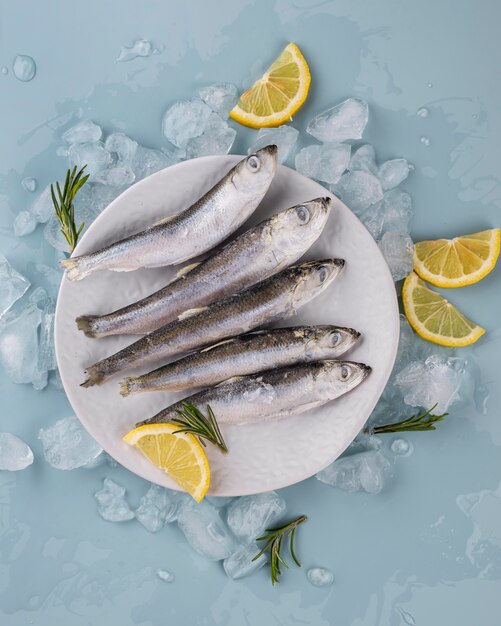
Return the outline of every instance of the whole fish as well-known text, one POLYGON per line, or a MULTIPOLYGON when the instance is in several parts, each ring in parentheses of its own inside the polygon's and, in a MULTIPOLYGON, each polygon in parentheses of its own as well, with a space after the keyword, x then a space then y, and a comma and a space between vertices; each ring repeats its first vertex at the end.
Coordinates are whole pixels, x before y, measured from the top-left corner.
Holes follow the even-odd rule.
POLYGON ((263 372, 259 374, 237 378, 197 393, 166 408, 150 418, 137 424, 167 423, 179 417, 178 410, 182 410, 184 403, 188 402, 203 412, 210 406, 219 424, 235 424, 258 423, 265 420, 298 414, 326 403, 340 396, 360 384, 371 373, 371 368, 364 364, 346 361, 322 360, 263 372))
POLYGON ((285 210, 262 222, 223 247, 219 252, 197 265, 183 269, 175 280, 165 287, 135 303, 108 314, 100 316, 85 315, 77 318, 77 325, 88 337, 101 337, 116 334, 145 334, 175 319, 183 312, 189 309, 201 307, 242 290, 280 271, 298 260, 310 247, 320 235, 327 221, 331 202, 330 198, 319 198, 285 210))
POLYGON ((121 385, 121 395, 126 396, 145 391, 179 391, 196 387, 210 387, 235 376, 241 376, 304 362, 326 359, 335 359, 351 348, 361 335, 353 329, 327 325, 323 326, 304 326, 258 331, 230 339, 187 356, 144 375, 136 377, 128 377, 121 385))
POLYGON ((177 264, 192 258, 214 247, 239 228, 255 210, 267 191, 275 173, 277 161, 277 146, 270 145, 243 159, 193 205, 177 214, 168 217, 138 233, 123 239, 92 253, 63 260, 59 264, 66 269, 69 280, 79 280, 92 273, 103 270, 130 271, 145 267, 157 267, 177 264))
POLYGON ((82 385, 86 387, 101 383, 111 376, 121 371, 168 359, 178 354, 196 349, 236 335, 242 334, 271 322, 293 315, 297 309, 323 291, 339 273, 345 262, 339 258, 320 261, 309 261, 289 268, 243 291, 204 308, 186 312, 181 317, 143 337, 127 347, 89 367, 85 370, 89 377, 82 385))

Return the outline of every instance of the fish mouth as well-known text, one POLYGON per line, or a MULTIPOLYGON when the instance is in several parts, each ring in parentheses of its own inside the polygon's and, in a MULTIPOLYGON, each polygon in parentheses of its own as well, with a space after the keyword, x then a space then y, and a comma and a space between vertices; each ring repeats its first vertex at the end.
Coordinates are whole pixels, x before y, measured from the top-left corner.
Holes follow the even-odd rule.
POLYGON ((273 156, 276 156, 278 152, 278 146, 274 144, 270 144, 262 148, 256 152, 256 154, 263 153, 263 152, 269 154, 273 156))
POLYGON ((350 334, 352 336, 354 340, 358 340, 361 336, 361 333, 358 331, 352 328, 345 328, 346 332, 350 334))
POLYGON ((372 367, 362 363, 357 364, 359 365, 363 374, 363 375, 364 380, 367 376, 369 376, 372 371, 372 367))
POLYGON ((319 203, 320 201, 322 205, 325 209, 331 208, 330 207, 332 201, 330 197, 322 197, 318 199, 319 203))
POLYGON ((331 262, 333 265, 341 270, 344 266, 345 264, 345 260, 343 259, 335 258, 337 259, 332 259, 331 262))

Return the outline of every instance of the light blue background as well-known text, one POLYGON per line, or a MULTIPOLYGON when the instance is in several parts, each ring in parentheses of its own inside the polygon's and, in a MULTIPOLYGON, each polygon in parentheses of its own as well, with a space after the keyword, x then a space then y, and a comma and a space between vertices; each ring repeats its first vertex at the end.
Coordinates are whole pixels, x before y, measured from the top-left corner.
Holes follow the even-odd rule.
MULTIPOLYGON (((0 473, 0 623, 5 626, 162 625, 170 624, 237 625, 292 624, 359 626, 440 625, 499 626, 501 611, 501 492, 494 494, 500 483, 500 403, 499 366, 501 293, 499 268, 479 284, 451 294, 452 300, 489 332, 471 351, 491 394, 485 414, 470 405, 453 413, 435 433, 413 434, 414 455, 396 461, 385 491, 379 497, 335 491, 313 479, 282 491, 292 515, 307 513, 311 520, 301 529, 298 550, 305 566, 288 571, 279 587, 272 588, 265 570, 240 582, 228 581, 218 564, 205 562, 190 550, 176 527, 150 536, 138 523, 108 524, 98 517, 92 495, 106 474, 125 484, 135 504, 146 484, 118 467, 60 473, 44 463, 36 436, 40 427, 71 413, 63 394, 50 387, 39 394, 27 386, 15 386, 2 377, 0 428, 20 435, 32 445, 37 459, 31 468, 17 474, 0 473), (304 571, 319 563, 335 573, 335 585, 327 590, 310 587, 304 571), (455 503, 459 495, 487 491, 472 520, 455 503), (174 571, 177 580, 170 586, 154 576, 158 567, 174 571)), ((8 235, 14 215, 32 200, 19 184, 23 176, 37 177, 40 187, 60 176, 67 164, 54 153, 59 138, 48 121, 71 110, 96 121, 108 132, 118 127, 148 146, 161 147, 160 118, 172 100, 191 96, 200 85, 223 79, 244 86, 291 40, 299 44, 310 64, 313 79, 309 99, 293 123, 300 129, 312 115, 352 94, 369 100, 371 115, 365 138, 375 145, 381 159, 405 155, 417 168, 405 186, 415 200, 414 238, 445 236, 500 225, 501 200, 499 142, 501 135, 499 5, 492 0, 375 0, 297 1, 285 0, 154 1, 20 2, 2 0, 0 18, 0 66, 10 66, 17 53, 33 55, 39 69, 32 83, 17 82, 11 73, 0 76, 0 168, 9 202, 1 204, 1 249, 19 270, 30 275, 29 261, 54 258, 38 232, 18 242, 8 235), (119 48, 142 37, 166 48, 161 54, 116 65, 119 48), (423 105, 430 110, 429 118, 419 118, 415 112, 423 105), (428 147, 419 141, 423 135, 431 140, 428 147)), ((240 131, 235 152, 245 151, 253 131, 240 131)))

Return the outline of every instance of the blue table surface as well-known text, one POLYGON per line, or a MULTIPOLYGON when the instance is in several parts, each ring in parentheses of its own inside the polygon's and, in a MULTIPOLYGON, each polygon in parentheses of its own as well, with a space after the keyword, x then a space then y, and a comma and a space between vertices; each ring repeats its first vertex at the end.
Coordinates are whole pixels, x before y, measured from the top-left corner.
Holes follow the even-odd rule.
MULTIPOLYGON (((501 603, 500 379, 499 365, 500 266, 479 284, 455 292, 452 301, 489 331, 477 345, 461 353, 475 358, 490 394, 485 412, 470 404, 454 412, 434 433, 410 434, 414 455, 396 461, 384 492, 377 496, 343 493, 312 479, 283 490, 290 515, 307 513, 311 519, 302 529, 298 548, 305 566, 288 570, 280 586, 272 588, 265 570, 240 582, 227 579, 220 566, 196 556, 173 525, 150 535, 138 523, 110 524, 99 518, 93 497, 107 475, 126 486, 134 504, 145 490, 145 482, 119 468, 102 467, 71 472, 56 471, 44 462, 37 434, 40 427, 72 413, 64 394, 51 386, 39 394, 26 385, 14 385, 0 376, 0 430, 17 433, 34 448, 35 464, 21 473, 0 473, 0 624, 7 626, 159 625, 172 624, 232 625, 292 624, 362 626, 500 625, 501 603), (336 580, 332 588, 318 589, 309 585, 304 571, 315 564, 332 569, 336 580), (456 503, 460 494, 480 494, 481 504, 469 518, 456 503), (154 575, 158 567, 174 572, 176 581, 168 585, 154 575)), ((404 186, 413 196, 416 210, 412 233, 415 239, 452 235, 500 225, 501 193, 499 142, 501 135, 499 6, 491 0, 452 0, 413 2, 409 0, 294 0, 145 1, 5 2, 0 4, 0 66, 10 67, 16 54, 30 54, 37 62, 37 76, 28 84, 17 81, 11 72, 0 76, 0 174, 4 194, 0 218, 2 251, 20 271, 29 274, 29 261, 54 258, 39 231, 19 241, 8 235, 14 215, 31 200, 18 182, 27 175, 36 177, 41 187, 59 176, 67 162, 54 154, 59 138, 50 121, 70 111, 101 124, 105 130, 122 129, 145 145, 161 147, 160 119, 163 112, 174 100, 194 95, 198 86, 222 79, 244 87, 288 41, 295 41, 306 54, 313 76, 310 98, 293 122, 301 130, 312 115, 350 95, 367 99, 372 114, 364 138, 376 146, 381 159, 405 155, 417 168, 404 186), (164 47, 161 54, 115 64, 121 45, 131 45, 139 37, 164 47), (427 119, 415 115, 420 106, 430 109, 427 119)), ((254 131, 240 129, 234 152, 246 151, 254 131)))

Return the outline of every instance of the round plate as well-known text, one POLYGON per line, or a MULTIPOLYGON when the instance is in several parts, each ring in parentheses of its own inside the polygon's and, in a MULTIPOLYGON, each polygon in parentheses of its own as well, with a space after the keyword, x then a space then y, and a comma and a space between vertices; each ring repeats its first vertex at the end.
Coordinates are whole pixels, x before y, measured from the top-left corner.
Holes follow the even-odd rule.
MULTIPOLYGON (((209 494, 224 496, 256 493, 286 486, 307 478, 334 461, 361 430, 382 392, 392 369, 398 343, 399 319, 395 288, 387 266, 375 242, 363 225, 342 202, 333 196, 333 209, 323 234, 308 253, 307 258, 341 257, 347 261, 343 272, 326 291, 301 309, 296 317, 286 321, 283 325, 306 324, 334 324, 355 327, 364 337, 346 357, 371 365, 374 371, 359 387, 333 402, 301 415, 254 425, 226 426, 223 431, 230 453, 225 456, 212 446, 207 448, 212 474, 209 494)), ((119 392, 120 375, 99 386, 83 389, 84 368, 131 343, 134 338, 117 336, 98 340, 85 337, 76 327, 75 318, 82 314, 104 314, 137 300, 165 285, 178 269, 168 267, 124 273, 103 271, 78 282, 63 279, 57 305, 55 330, 56 354, 63 385, 76 414, 86 429, 116 461, 147 480, 175 489, 180 489, 163 471, 155 467, 135 449, 122 441, 123 435, 139 421, 148 418, 183 395, 155 391, 123 399, 119 392)), ((206 157, 180 163, 157 173, 131 187, 109 205, 91 225, 77 246, 75 254, 87 253, 140 230, 165 216, 186 208, 210 188, 242 157, 231 155, 206 157)), ((329 193, 319 184, 284 166, 280 166, 265 198, 245 228, 285 208, 329 193)))

